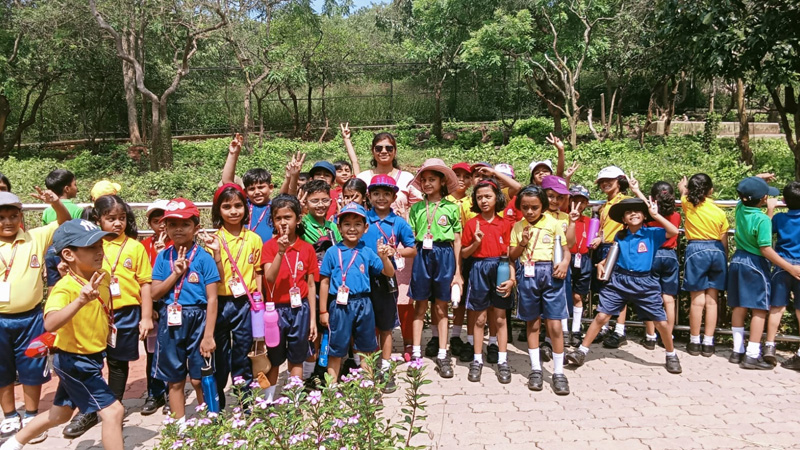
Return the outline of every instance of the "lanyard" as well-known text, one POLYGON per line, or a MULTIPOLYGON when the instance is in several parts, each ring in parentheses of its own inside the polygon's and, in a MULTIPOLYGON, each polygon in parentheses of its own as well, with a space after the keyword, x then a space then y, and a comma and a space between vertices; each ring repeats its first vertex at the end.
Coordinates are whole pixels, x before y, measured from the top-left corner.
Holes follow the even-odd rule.
POLYGON ((427 228, 428 234, 430 234, 432 225, 432 221, 435 220, 435 215, 441 202, 441 201, 437 203, 433 211, 433 212, 432 216, 429 211, 429 203, 426 198, 426 204, 425 202, 426 208, 427 228))
POLYGON ((533 258, 538 240, 541 232, 541 229, 537 229, 537 233, 532 247, 530 247, 526 248, 526 252, 528 257, 528 261, 533 261, 533 258))
MULTIPOLYGON (((288 256, 284 252, 284 260, 289 269, 291 278, 292 285, 296 287, 297 285, 297 265, 299 261, 299 251, 295 250, 296 253, 295 262, 293 266, 289 264, 288 256)), ((290 249, 287 249, 287 253, 288 251, 290 249)))
POLYGON ((10 262, 6 262, 4 257, 0 253, 0 259, 6 267, 5 270, 3 282, 7 281, 14 261, 18 246, 18 242, 15 242, 12 247, 11 257, 10 258, 10 262))
POLYGON ((110 261, 106 258, 105 252, 103 257, 104 259, 111 267, 110 274, 112 278, 115 274, 116 268, 121 257, 121 255, 127 242, 128 242, 128 238, 126 237, 121 244, 119 252, 113 265, 111 265, 110 261))
POLYGON ((358 254, 358 250, 354 251, 350 261, 346 269, 345 270, 342 258, 342 253, 341 249, 337 247, 340 266, 342 270, 342 285, 346 285, 346 281, 347 273, 353 264, 358 254))
POLYGON ((258 220, 253 227, 253 224, 252 226, 253 212, 253 205, 251 202, 249 209, 249 215, 251 222, 251 224, 246 227, 248 229, 252 231, 257 229, 264 218, 268 210, 270 210, 270 205, 269 203, 262 212, 258 220))
MULTIPOLYGON (((190 267, 193 260, 196 254, 198 246, 194 244, 192 252, 188 260, 186 271, 182 276, 178 284, 175 285, 174 292, 174 301, 173 303, 177 304, 185 281, 188 273, 190 272, 190 267)), ((174 273, 174 263, 172 258, 172 254, 170 254, 170 268, 174 273)), ((173 247, 174 251, 177 252, 177 248, 173 247)))
MULTIPOLYGON (((113 326, 114 322, 113 305, 113 296, 111 295, 110 286, 109 289, 109 305, 107 305, 103 302, 102 297, 98 297, 98 300, 107 316, 110 326, 113 326)), ((70 276, 82 287, 86 285, 86 283, 78 277, 70 270, 69 271, 70 276)))
POLYGON ((392 245, 390 246, 396 247, 394 228, 392 226, 391 236, 388 236, 383 230, 380 225, 385 220, 383 219, 378 219, 378 221, 374 223, 377 227, 379 231, 384 237, 387 245, 392 245))
POLYGON ((244 233, 246 233, 246 228, 243 228, 240 236, 239 236, 242 240, 239 250, 235 259, 233 257, 231 253, 227 244, 227 241, 220 232, 220 240, 227 255, 233 272, 237 274, 241 278, 242 278, 241 274, 238 268, 238 261, 245 246, 245 238, 244 233))

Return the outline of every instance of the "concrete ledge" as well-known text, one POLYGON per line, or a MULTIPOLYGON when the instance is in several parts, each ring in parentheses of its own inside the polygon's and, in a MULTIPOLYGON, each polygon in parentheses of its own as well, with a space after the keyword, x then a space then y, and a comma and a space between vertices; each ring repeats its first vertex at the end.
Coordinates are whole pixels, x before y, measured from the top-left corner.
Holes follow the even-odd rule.
MULTIPOLYGON (((690 135, 703 133, 705 126, 705 122, 701 121, 673 121, 671 128, 671 135, 690 135)), ((776 123, 749 122, 749 131, 750 135, 770 134, 781 134, 780 125, 776 123)), ((736 136, 739 132, 739 122, 720 122, 719 136, 736 136)), ((664 135, 665 121, 656 121, 651 124, 648 132, 655 135, 664 135)))

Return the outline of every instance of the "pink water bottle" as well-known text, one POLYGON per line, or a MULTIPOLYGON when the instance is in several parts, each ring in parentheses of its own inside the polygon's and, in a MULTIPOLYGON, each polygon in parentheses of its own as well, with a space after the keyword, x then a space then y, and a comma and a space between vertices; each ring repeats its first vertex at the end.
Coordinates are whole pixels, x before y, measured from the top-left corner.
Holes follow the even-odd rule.
POLYGON ((146 349, 147 353, 154 353, 155 351, 157 339, 158 329, 158 324, 156 323, 154 327, 150 331, 147 336, 146 341, 146 349))
POLYGON ((596 217, 592 217, 589 224, 587 234, 587 241, 586 239, 587 246, 596 238, 600 228, 600 220, 596 217))
POLYGON ((280 343, 280 331, 278 323, 279 321, 279 316, 275 308, 275 303, 269 301, 266 305, 264 315, 264 337, 267 347, 277 347, 280 343))
POLYGON ((253 292, 252 295, 253 302, 251 304, 251 317, 252 337, 255 339, 263 339, 265 333, 264 324, 265 326, 264 315, 265 306, 260 293, 258 292, 253 292))

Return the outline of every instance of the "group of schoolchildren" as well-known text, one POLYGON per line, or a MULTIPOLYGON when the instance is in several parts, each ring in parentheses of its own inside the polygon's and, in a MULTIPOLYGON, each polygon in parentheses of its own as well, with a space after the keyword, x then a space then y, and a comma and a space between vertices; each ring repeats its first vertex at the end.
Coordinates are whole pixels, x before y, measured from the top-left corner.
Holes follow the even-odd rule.
MULTIPOLYGON (((653 350, 659 341, 666 351, 666 369, 673 374, 682 372, 672 339, 675 300, 680 288, 676 247, 681 219, 671 184, 660 181, 644 196, 637 180, 614 165, 600 170, 595 183, 608 200, 598 208, 599 230, 590 241, 589 190, 568 183, 578 164, 564 170, 562 142, 548 137, 560 154, 556 171, 548 159, 530 164, 530 184, 522 187, 509 164, 459 163, 451 167, 438 159, 426 160, 410 184, 424 195, 403 218, 391 209, 400 189, 392 176, 376 173, 368 184, 354 177, 347 162, 317 162, 308 173, 301 173, 304 155, 292 155, 278 196, 273 197, 272 175, 265 169, 250 169, 240 179, 234 175, 243 140, 238 135, 232 142, 210 213, 214 234, 202 230, 199 209, 186 198, 154 201, 145 214, 154 235, 140 242, 134 212, 118 194, 120 186, 104 180, 92 189, 93 206, 84 211, 72 202, 77 192, 75 177, 66 170, 53 171, 35 197, 52 205, 43 215, 44 227, 24 230, 21 203, 7 178, 0 176, 0 351, 15 355, 0 369, 0 400, 4 413, 2 450, 11 450, 45 439, 48 429, 73 419, 64 432, 75 438, 102 419, 104 447, 122 449, 123 398, 130 362, 139 358, 139 341, 155 335, 155 346, 147 349, 148 397, 141 413, 150 415, 162 407, 185 427, 185 385, 187 374, 201 404, 204 400, 200 382, 204 366, 213 366, 222 409, 229 377, 245 387, 260 383, 266 401, 273 401, 281 365, 287 361, 290 375, 310 380, 312 389, 327 371, 333 381, 361 354, 381 352, 377 370, 389 393, 397 388, 391 371, 392 331, 399 325, 397 273, 412 259, 408 295, 413 303, 412 318, 403 322, 406 361, 421 359, 424 321, 429 314, 433 336, 424 351, 442 378, 453 378, 452 356, 469 363, 468 381, 479 382, 484 364, 495 364, 499 383, 511 383, 508 349, 512 312, 527 324, 519 339, 526 341, 531 365, 527 386, 531 391, 543 390, 542 362, 553 361, 551 385, 558 396, 570 393, 563 365, 582 366, 593 341, 614 349, 626 343, 626 306, 631 303, 648 326, 641 345, 653 350), (251 312, 263 308, 278 313, 279 345, 268 347, 265 373, 255 374, 254 353, 258 353, 251 312), (60 379, 51 410, 37 416, 41 388, 52 368, 60 379), (50 358, 31 359, 23 354, 30 343, 45 332, 56 333, 50 358), (596 316, 583 335, 581 321, 590 290, 599 294, 596 316), (23 385, 26 412, 21 418, 14 407, 14 381, 23 385), (51 291, 42 305, 44 266, 51 291), (447 309, 453 304, 454 328, 450 331, 447 309), (486 327, 490 334, 484 363, 483 341, 486 327), (317 361, 320 352, 328 354, 327 368, 317 361), (327 348, 320 348, 322 334, 329 333, 327 348), (467 343, 460 337, 466 314, 467 343), (613 315, 618 317, 614 329, 606 326, 613 315), (101 371, 105 361, 109 369, 107 382, 101 371)), ((800 185, 792 182, 782 192, 789 212, 773 215, 778 191, 766 183, 769 175, 746 178, 737 186, 735 252, 728 265, 728 220, 712 200, 713 184, 706 174, 696 174, 678 184, 687 241, 683 289, 691 294, 689 355, 713 356, 719 292, 725 290, 732 313, 733 351, 729 360, 747 369, 772 369, 777 362, 774 339, 787 303, 800 300, 800 185), (744 321, 750 309, 750 340, 745 347, 744 321), (768 336, 763 351, 760 342, 765 327, 768 336)), ((782 366, 800 371, 800 351, 782 366)))

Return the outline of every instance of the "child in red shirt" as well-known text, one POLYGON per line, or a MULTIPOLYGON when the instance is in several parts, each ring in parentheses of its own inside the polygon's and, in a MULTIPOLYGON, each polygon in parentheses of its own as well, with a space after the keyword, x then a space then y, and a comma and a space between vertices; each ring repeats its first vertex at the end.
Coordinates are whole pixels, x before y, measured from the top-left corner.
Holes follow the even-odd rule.
POLYGON ((572 259, 571 264, 571 284, 573 307, 573 320, 571 326, 571 334, 569 345, 576 347, 580 346, 583 338, 581 323, 583 311, 583 302, 589 293, 591 284, 592 268, 591 258, 589 254, 588 228, 591 219, 583 214, 590 201, 588 189, 579 185, 570 188, 570 208, 579 211, 581 215, 575 222, 575 244, 570 250, 572 259))

